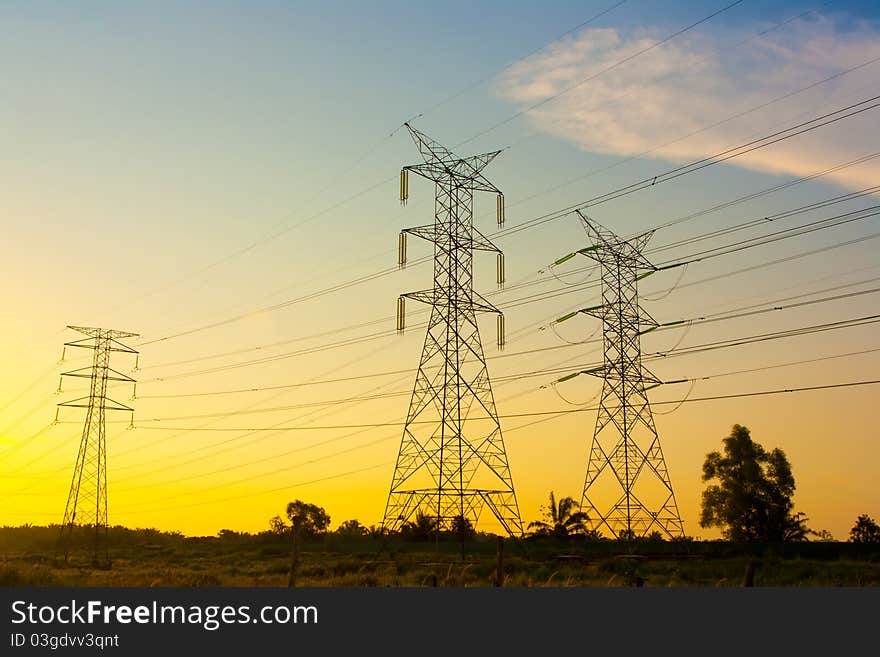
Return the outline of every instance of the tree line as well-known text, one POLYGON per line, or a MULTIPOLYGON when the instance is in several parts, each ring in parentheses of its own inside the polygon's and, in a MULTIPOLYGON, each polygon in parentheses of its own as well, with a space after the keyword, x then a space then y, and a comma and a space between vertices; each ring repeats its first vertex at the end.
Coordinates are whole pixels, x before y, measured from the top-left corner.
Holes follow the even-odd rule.
MULTIPOLYGON (((752 438, 748 428, 737 423, 722 441, 722 450, 707 453, 702 468, 702 479, 707 485, 702 494, 699 524, 704 528, 718 528, 724 539, 733 542, 781 542, 815 540, 826 541, 835 540, 827 530, 813 530, 807 526, 808 517, 794 509, 795 480, 790 462, 782 448, 767 450, 752 438)), ((296 532, 298 539, 307 540, 331 534, 340 537, 354 539, 390 535, 380 526, 365 526, 355 519, 347 520, 331 532, 329 514, 321 506, 297 500, 287 504, 284 519, 279 515, 270 519, 270 531, 278 536, 296 532)), ((590 519, 573 497, 558 498, 550 491, 548 504, 541 507, 542 518, 529 523, 527 537, 535 538, 603 540, 603 536, 590 526, 590 519)), ((453 519, 449 528, 439 527, 437 518, 420 512, 394 533, 403 540, 425 541, 443 538, 462 541, 472 539, 478 535, 469 519, 460 516, 453 519)), ((880 543, 880 527, 868 514, 861 514, 849 532, 849 541, 859 543, 880 543)), ((656 531, 644 536, 637 536, 623 532, 614 539, 662 541, 664 536, 656 531)))

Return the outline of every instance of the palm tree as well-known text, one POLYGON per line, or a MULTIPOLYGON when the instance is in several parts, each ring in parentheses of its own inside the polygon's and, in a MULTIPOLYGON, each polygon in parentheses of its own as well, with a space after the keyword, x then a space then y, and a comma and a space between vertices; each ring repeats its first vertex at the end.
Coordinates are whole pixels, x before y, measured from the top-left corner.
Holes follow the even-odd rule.
POLYGON ((783 530, 783 541, 808 541, 810 535, 815 533, 806 526, 806 522, 809 520, 802 511, 786 517, 785 526, 783 530))
POLYGON ((549 498, 550 502, 548 506, 542 506, 545 520, 532 521, 527 528, 533 531, 533 535, 552 536, 559 538, 567 538, 574 534, 586 534, 588 529, 586 524, 588 520, 588 515, 580 510, 580 505, 571 497, 564 497, 557 502, 551 490, 549 498))
POLYGON ((475 533, 473 523, 466 517, 462 515, 455 515, 452 519, 449 533, 455 538, 462 541, 473 537, 475 533))
POLYGON ((439 525, 437 517, 425 513, 421 510, 418 510, 413 520, 411 520, 403 524, 400 530, 402 535, 409 540, 420 541, 425 541, 429 540, 436 535, 439 525))

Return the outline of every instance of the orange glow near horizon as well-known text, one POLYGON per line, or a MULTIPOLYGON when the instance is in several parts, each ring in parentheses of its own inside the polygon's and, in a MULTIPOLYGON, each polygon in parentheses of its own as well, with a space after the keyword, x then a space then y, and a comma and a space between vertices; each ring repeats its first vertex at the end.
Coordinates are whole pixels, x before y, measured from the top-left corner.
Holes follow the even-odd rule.
MULTIPOLYGON (((0 525, 61 523, 83 425, 84 409, 56 405, 88 394, 87 381, 58 375, 88 365, 90 352, 62 348, 75 324, 131 331, 139 359, 115 352, 110 366, 137 379, 137 387, 111 382, 109 397, 135 408, 133 430, 126 412, 107 412, 109 523, 212 536, 222 529, 259 532, 295 498, 325 507, 334 527, 354 517, 367 526, 381 523, 425 334, 426 307, 408 302, 406 331, 394 331, 398 294, 431 286, 431 244, 411 238, 407 267, 396 268, 399 230, 433 222, 434 185, 411 175, 407 206, 398 204, 398 171, 421 160, 401 121, 406 118, 463 157, 504 149, 483 172, 505 195, 506 230, 498 231, 494 193, 474 193, 474 226, 505 252, 506 284, 495 286, 495 253, 475 253, 473 288, 505 313, 507 346, 496 348, 494 316, 480 316, 483 343, 523 524, 539 519, 549 494, 581 498, 601 381, 589 376, 557 381, 602 359, 600 322, 582 314, 558 324, 556 318, 601 301, 590 261, 580 256, 550 265, 590 243, 578 218, 561 210, 578 206, 620 236, 656 229, 644 253, 656 266, 693 259, 687 268, 658 272, 639 283, 641 304, 659 323, 686 321, 642 336, 643 365, 662 380, 695 382, 655 387, 648 393, 686 534, 710 540, 720 533, 699 527, 702 460, 740 423, 765 447, 785 450, 796 480, 795 509, 808 517, 807 525, 844 541, 860 513, 880 519, 877 404, 880 346, 878 342, 880 106, 737 157, 653 184, 658 175, 876 95, 880 26, 877 6, 785 21, 784 8, 745 2, 735 23, 724 15, 605 73, 597 72, 672 31, 670 21, 691 25, 702 8, 625 3, 587 29, 547 42, 583 20, 580 2, 549 12, 523 5, 473 9, 494 29, 464 30, 437 5, 421 4, 376 20, 375 8, 347 7, 343 23, 320 7, 268 6, 259 11, 121 5, 98 12, 0 7, 0 20, 15 26, 0 45, 9 100, 0 111, 16 146, 3 161, 0 357, 0 525), (442 38, 427 38, 408 21, 430 20, 442 38), (803 232, 757 245, 750 244, 797 227, 803 232), (865 385, 783 392, 853 382, 865 385)), ((497 531, 492 517, 478 528, 497 531)))

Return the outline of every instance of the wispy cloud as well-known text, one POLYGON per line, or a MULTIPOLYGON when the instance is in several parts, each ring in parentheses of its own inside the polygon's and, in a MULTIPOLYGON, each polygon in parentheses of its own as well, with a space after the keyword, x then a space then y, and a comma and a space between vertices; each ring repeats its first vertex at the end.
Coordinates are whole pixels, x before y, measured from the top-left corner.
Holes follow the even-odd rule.
MULTIPOLYGON (((495 94, 526 108, 575 86, 559 97, 528 112, 526 116, 536 129, 573 142, 591 152, 630 156, 650 151, 646 156, 681 162, 711 155, 732 146, 880 93, 880 60, 705 131, 707 126, 880 57, 880 24, 837 17, 815 17, 799 19, 759 37, 749 38, 762 29, 757 25, 751 33, 722 31, 691 33, 576 87, 578 83, 655 42, 664 35, 660 29, 644 28, 625 34, 616 29, 588 29, 555 43, 505 71, 495 83, 495 94)), ((733 160, 744 168, 777 174, 806 175, 880 148, 880 110, 872 110, 859 116, 733 160)), ((861 188, 880 182, 880 163, 875 161, 835 173, 833 179, 844 187, 861 188)))

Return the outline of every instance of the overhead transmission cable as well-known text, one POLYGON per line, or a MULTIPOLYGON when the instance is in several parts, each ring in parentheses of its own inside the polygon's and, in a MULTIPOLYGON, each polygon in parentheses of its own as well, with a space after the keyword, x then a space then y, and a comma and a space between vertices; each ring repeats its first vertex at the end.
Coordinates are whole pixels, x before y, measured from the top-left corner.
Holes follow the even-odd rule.
MULTIPOLYGON (((855 221, 878 216, 880 206, 873 206, 862 210, 844 213, 812 222, 804 226, 790 228, 746 241, 718 248, 709 252, 692 254, 686 258, 661 264, 665 269, 675 264, 699 262, 782 240, 800 236, 816 230, 831 228, 855 221)), ((268 363, 299 356, 317 353, 338 347, 354 345, 395 336, 396 330, 387 330, 325 344, 240 362, 167 375, 146 380, 142 382, 176 379, 213 373, 268 363)), ((554 291, 538 293, 508 302, 505 307, 509 309, 537 301, 544 301, 584 289, 584 287, 572 287, 554 291)), ((872 236, 857 239, 864 240, 872 236)), ((854 243, 850 240, 844 244, 854 243)), ((826 250, 835 246, 822 248, 826 250)))
MULTIPOLYGON (((169 510, 202 506, 223 503, 239 499, 245 499, 299 487, 311 483, 316 483, 393 465, 390 461, 383 463, 367 466, 335 475, 326 476, 303 483, 283 486, 264 491, 245 493, 213 500, 189 503, 171 506, 164 505, 155 509, 143 509, 137 510, 121 509, 121 514, 165 512, 169 510)), ((880 380, 861 380, 819 385, 767 390, 692 398, 688 399, 688 403, 723 400, 813 391, 837 389, 880 384, 880 380)), ((593 411, 597 408, 567 408, 559 410, 501 415, 499 417, 505 419, 525 417, 561 417, 575 413, 593 411)), ((682 400, 666 400, 652 403, 654 405, 679 404, 682 400)), ((519 427, 515 427, 505 432, 510 434, 519 427)), ((263 475, 255 475, 255 479, 263 475)))
POLYGON ((742 3, 744 0, 735 0, 735 1, 692 23, 668 35, 657 42, 619 60, 595 73, 586 77, 556 93, 549 96, 493 124, 464 141, 459 143, 456 147, 461 146, 489 133, 504 125, 553 101, 595 79, 653 50, 662 46, 679 36, 731 9, 742 3))

